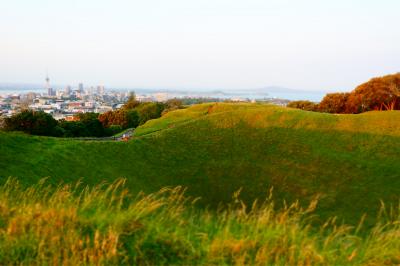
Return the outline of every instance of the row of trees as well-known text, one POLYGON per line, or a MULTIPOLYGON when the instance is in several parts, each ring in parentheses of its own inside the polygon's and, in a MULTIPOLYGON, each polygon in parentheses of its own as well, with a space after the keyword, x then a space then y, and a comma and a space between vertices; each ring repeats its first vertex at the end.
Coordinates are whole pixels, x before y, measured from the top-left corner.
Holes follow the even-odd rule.
POLYGON ((165 103, 156 103, 152 102, 146 103, 139 103, 133 94, 128 101, 121 109, 114 111, 110 111, 103 114, 91 113, 78 114, 75 121, 69 121, 63 120, 57 121, 51 115, 41 111, 25 110, 8 118, 3 118, 2 129, 6 131, 20 131, 34 135, 62 137, 100 137, 111 136, 128 128, 134 128, 142 124, 151 119, 155 119, 172 110, 182 108, 182 103, 177 99, 170 100, 165 103))
POLYGON ((307 101, 295 101, 288 104, 288 107, 298 108, 303 110, 324 112, 331 113, 345 113, 354 114, 376 110, 400 110, 400 73, 374 78, 367 82, 362 84, 350 93, 333 93, 327 94, 319 104, 307 101))
POLYGON ((24 110, 23 111, 8 118, 5 118, 3 124, 2 129, 6 131, 21 131, 30 134, 43 136, 66 137, 99 137, 110 136, 118 132, 121 128, 117 130, 111 128, 109 129, 104 127, 98 118, 99 114, 93 113, 77 114, 77 121, 67 121, 63 120, 57 121, 51 115, 42 111, 24 110))
POLYGON ((123 128, 134 128, 145 123, 147 120, 158 118, 170 111, 178 109, 183 108, 182 102, 177 99, 171 99, 164 103, 158 102, 150 102, 142 103, 138 102, 133 94, 129 99, 125 105, 121 109, 114 111, 110 111, 100 115, 99 119, 103 126, 107 128, 113 126, 119 125, 123 128))

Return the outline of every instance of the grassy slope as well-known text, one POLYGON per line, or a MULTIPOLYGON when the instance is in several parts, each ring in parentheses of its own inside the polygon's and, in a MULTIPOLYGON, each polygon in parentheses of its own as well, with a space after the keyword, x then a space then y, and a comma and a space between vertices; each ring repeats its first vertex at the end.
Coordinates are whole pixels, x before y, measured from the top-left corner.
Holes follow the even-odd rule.
POLYGON ((335 115, 314 113, 255 104, 206 104, 173 112, 158 120, 151 121, 137 130, 137 138, 128 143, 102 142, 85 142, 0 133, 0 177, 16 176, 28 184, 45 176, 51 177, 51 182, 58 183, 59 179, 68 182, 81 178, 85 182, 91 184, 120 177, 128 177, 128 185, 132 193, 141 190, 151 192, 167 185, 183 185, 188 187, 188 194, 202 197, 203 204, 210 205, 230 201, 232 192, 242 187, 242 198, 249 201, 267 194, 269 187, 273 186, 276 198, 292 200, 299 199, 307 201, 318 193, 321 198, 318 212, 324 217, 338 215, 348 222, 356 222, 364 212, 368 212, 373 215, 379 207, 379 200, 397 202, 400 189, 400 112, 375 112, 358 115, 335 115))

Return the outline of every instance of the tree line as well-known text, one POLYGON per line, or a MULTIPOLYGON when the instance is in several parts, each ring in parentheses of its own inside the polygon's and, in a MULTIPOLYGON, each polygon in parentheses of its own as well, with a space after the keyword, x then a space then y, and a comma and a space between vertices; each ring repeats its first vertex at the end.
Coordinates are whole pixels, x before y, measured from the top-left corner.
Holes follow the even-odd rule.
POLYGON ((308 101, 294 101, 288 104, 288 107, 296 108, 311 111, 344 114, 355 114, 369 111, 400 110, 400 73, 389 75, 381 77, 374 78, 367 82, 360 85, 350 92, 340 93, 330 93, 325 96, 319 104, 308 101))
POLYGON ((57 121, 49 114, 42 111, 24 110, 9 117, 3 119, 1 128, 6 131, 21 131, 33 135, 60 137, 105 137, 114 135, 128 128, 135 128, 151 119, 159 118, 164 114, 172 110, 183 108, 182 102, 177 99, 171 99, 164 103, 158 102, 148 102, 144 103, 137 101, 135 95, 132 95, 122 108, 114 111, 110 111, 102 114, 94 113, 81 113, 76 115, 74 121, 67 121, 64 119, 57 121))

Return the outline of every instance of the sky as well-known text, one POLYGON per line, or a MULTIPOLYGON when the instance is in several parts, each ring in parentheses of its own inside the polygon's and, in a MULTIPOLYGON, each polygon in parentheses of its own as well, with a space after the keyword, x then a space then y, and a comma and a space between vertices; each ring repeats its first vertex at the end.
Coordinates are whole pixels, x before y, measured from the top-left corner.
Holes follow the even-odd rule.
POLYGON ((272 86, 279 86, 302 90, 327 91, 348 91, 371 77, 400 72, 400 22, 399 17, 400 1, 395 0, 194 0, 13 0, 0 0, 0 82, 43 84, 47 69, 52 83, 75 85, 80 82, 93 85, 102 84, 108 87, 151 88, 244 90, 272 86))

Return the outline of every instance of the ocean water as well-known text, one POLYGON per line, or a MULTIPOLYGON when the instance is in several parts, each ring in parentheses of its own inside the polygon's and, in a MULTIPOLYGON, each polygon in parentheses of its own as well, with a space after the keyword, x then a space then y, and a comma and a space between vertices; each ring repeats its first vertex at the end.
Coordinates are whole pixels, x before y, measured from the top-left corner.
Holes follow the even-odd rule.
POLYGON ((320 102, 326 93, 322 92, 304 92, 301 91, 297 92, 283 92, 257 93, 233 93, 215 94, 211 94, 207 96, 217 98, 238 98, 255 100, 259 99, 272 98, 284 99, 293 101, 298 100, 307 100, 315 102, 320 102))
POLYGON ((46 90, 42 88, 40 89, 0 89, 0 95, 20 94, 25 94, 30 92, 39 93, 46 93, 46 90))
POLYGON ((294 93, 288 92, 281 92, 283 93, 273 92, 275 93, 270 93, 269 96, 274 98, 278 98, 290 100, 309 100, 315 102, 320 102, 325 95, 327 93, 321 92, 298 92, 294 93))

